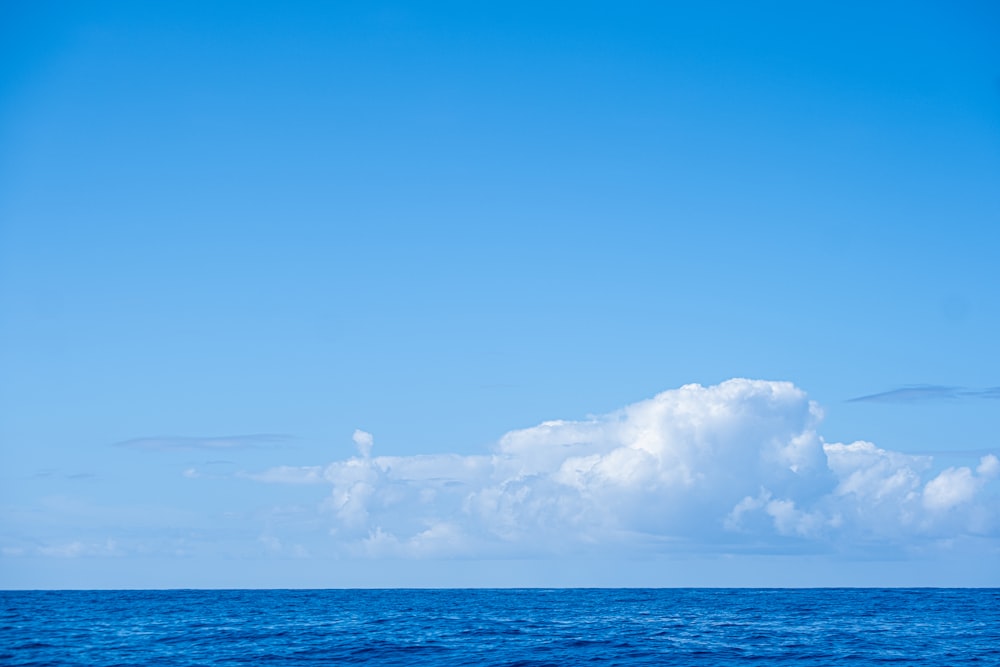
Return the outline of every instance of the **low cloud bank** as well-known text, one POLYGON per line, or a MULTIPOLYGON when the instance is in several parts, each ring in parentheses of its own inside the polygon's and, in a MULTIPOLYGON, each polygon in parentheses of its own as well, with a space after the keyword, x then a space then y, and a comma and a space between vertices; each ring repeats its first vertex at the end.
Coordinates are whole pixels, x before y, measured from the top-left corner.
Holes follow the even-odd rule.
POLYGON ((869 442, 825 443, 816 430, 823 416, 820 408, 792 383, 735 379, 714 386, 686 385, 602 416, 580 421, 551 421, 505 434, 490 453, 479 456, 444 454, 397 457, 372 455, 375 438, 361 430, 353 435, 360 456, 318 467, 280 467, 251 476, 259 481, 328 484, 332 489, 323 504, 332 538, 347 552, 357 555, 414 557, 554 554, 593 550, 743 550, 841 548, 859 545, 908 546, 927 540, 942 541, 965 536, 994 537, 1000 535, 1000 513, 995 481, 1000 475, 1000 461, 993 453, 982 457, 977 467, 951 467, 934 474, 931 458, 884 450, 869 442))

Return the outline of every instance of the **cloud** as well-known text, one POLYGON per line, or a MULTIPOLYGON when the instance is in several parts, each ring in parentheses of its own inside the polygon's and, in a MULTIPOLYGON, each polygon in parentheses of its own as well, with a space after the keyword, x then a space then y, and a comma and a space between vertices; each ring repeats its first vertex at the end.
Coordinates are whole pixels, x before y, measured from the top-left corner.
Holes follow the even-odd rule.
POLYGON ((985 455, 977 468, 949 468, 934 475, 933 458, 885 450, 870 442, 826 443, 817 431, 823 411, 792 383, 734 379, 714 386, 686 385, 604 415, 574 421, 554 420, 507 433, 484 455, 371 456, 372 435, 359 430, 354 436, 361 455, 320 467, 279 467, 251 476, 259 481, 327 484, 331 490, 322 505, 332 542, 344 552, 364 556, 526 555, 616 549, 731 551, 762 549, 795 543, 806 549, 840 549, 859 544, 903 549, 916 542, 968 535, 1000 537, 1000 524, 993 480, 1000 476, 1000 459, 985 455))
POLYGON ((281 434, 252 434, 242 435, 211 437, 177 436, 167 436, 135 438, 116 443, 116 446, 142 450, 170 451, 181 450, 229 450, 274 447, 286 444, 294 438, 292 436, 281 434))
POLYGON ((977 468, 977 473, 986 478, 994 478, 1000 476, 1000 459, 994 455, 991 454, 981 457, 980 464, 977 468))
POLYGON ((971 501, 974 497, 978 487, 983 482, 981 478, 977 479, 968 467, 952 468, 943 471, 936 477, 927 483, 922 494, 922 500, 925 507, 933 511, 943 511, 971 501))
POLYGON ((908 403, 928 401, 957 400, 968 398, 1000 399, 1000 387, 993 387, 982 389, 972 389, 960 387, 939 385, 909 385, 883 392, 849 399, 850 402, 891 403, 908 403))
POLYGON ((298 484, 312 484, 323 483, 322 466, 280 466, 258 473, 237 472, 237 476, 257 481, 269 483, 298 484))
POLYGON ((373 435, 370 433, 357 428, 353 434, 352 439, 362 457, 367 458, 370 456, 374 442, 373 435))
POLYGON ((957 399, 960 395, 961 388, 941 385, 909 385, 887 391, 849 399, 849 402, 896 403, 906 403, 920 401, 957 399))
POLYGON ((930 510, 939 512, 949 510, 972 502, 981 488, 991 480, 1000 475, 1000 460, 994 455, 988 455, 981 458, 980 463, 974 471, 968 467, 949 467, 927 483, 922 496, 924 506, 930 510))
POLYGON ((965 395, 972 395, 980 398, 1000 400, 1000 387, 991 387, 985 389, 977 390, 973 390, 964 394, 965 395))
POLYGON ((35 551, 39 555, 47 557, 64 558, 74 558, 96 556, 115 556, 123 554, 115 540, 109 538, 103 542, 86 542, 78 540, 70 542, 51 545, 38 546, 35 551))

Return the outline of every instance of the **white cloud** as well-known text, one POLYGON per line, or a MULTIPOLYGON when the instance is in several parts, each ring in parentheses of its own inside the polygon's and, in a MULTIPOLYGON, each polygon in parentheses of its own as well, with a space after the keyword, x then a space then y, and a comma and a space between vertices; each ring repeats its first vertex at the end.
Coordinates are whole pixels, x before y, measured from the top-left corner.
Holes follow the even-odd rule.
POLYGON ((367 458, 370 456, 374 442, 373 435, 370 433, 357 428, 353 434, 352 439, 362 457, 367 458))
POLYGON ((828 468, 836 479, 836 485, 831 494, 819 503, 830 514, 836 517, 846 534, 867 539, 884 539, 914 532, 921 520, 920 491, 923 477, 931 467, 932 459, 926 456, 914 456, 882 449, 869 442, 859 441, 850 444, 836 443, 824 444, 828 468))
POLYGON ((984 478, 994 478, 1000 475, 1000 459, 996 456, 991 454, 981 457, 980 464, 977 468, 977 473, 984 478))
POLYGON ((943 471, 936 477, 927 483, 923 492, 923 503, 926 508, 937 511, 947 510, 970 501, 974 498, 978 487, 981 480, 974 478, 971 470, 967 467, 952 468, 943 471))
POLYGON ((253 477, 262 481, 327 483, 332 489, 323 505, 334 541, 349 553, 372 556, 416 556, 554 553, 584 549, 645 548, 737 549, 795 540, 805 543, 842 546, 857 543, 906 546, 914 539, 998 534, 996 499, 985 491, 991 479, 1000 476, 1000 461, 993 455, 983 457, 978 468, 949 468, 932 477, 932 458, 884 450, 869 442, 825 443, 817 432, 823 411, 792 383, 734 379, 715 386, 686 385, 607 414, 578 421, 550 421, 503 435, 490 454, 478 456, 438 455, 371 457, 372 434, 359 430, 353 436, 361 456, 319 467, 276 468, 253 477))

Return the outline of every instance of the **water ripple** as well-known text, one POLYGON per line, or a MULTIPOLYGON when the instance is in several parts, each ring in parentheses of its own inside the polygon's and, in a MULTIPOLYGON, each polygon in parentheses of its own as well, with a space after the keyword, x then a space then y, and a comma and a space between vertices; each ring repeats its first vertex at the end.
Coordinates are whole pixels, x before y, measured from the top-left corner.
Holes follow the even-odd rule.
POLYGON ((690 590, 423 590, 283 591, 74 591, 0 592, 0 663, 12 665, 228 665, 275 664, 295 667, 320 664, 530 666, 598 663, 602 665, 920 665, 1000 665, 1000 590, 875 590, 853 589, 789 590, 690 590))

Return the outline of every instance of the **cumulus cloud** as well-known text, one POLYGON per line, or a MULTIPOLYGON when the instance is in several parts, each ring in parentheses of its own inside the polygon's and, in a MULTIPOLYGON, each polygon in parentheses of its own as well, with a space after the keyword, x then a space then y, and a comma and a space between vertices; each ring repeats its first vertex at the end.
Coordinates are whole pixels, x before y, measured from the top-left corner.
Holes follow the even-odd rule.
POLYGON ((996 455, 990 454, 982 457, 979 465, 977 468, 977 473, 986 478, 994 478, 1000 476, 1000 460, 996 455))
POLYGON ((924 489, 922 499, 925 507, 932 510, 947 510, 972 500, 982 479, 976 479, 968 467, 952 468, 943 471, 936 477, 927 483, 924 489))
POLYGON ((374 442, 373 435, 370 433, 357 428, 353 434, 352 439, 362 457, 369 458, 374 442))
POLYGON ((1000 472, 1000 461, 994 454, 982 457, 974 473, 969 467, 949 467, 927 483, 923 491, 923 503, 926 508, 935 511, 945 511, 972 502, 981 488, 990 480, 998 476, 1000 472))
POLYGON ((375 556, 415 556, 555 553, 585 549, 631 548, 728 550, 795 541, 832 548, 847 544, 903 545, 915 539, 998 534, 997 502, 991 486, 1000 473, 1000 459, 985 455, 977 468, 949 468, 934 475, 932 458, 887 451, 870 442, 826 443, 817 432, 823 411, 792 383, 736 379, 713 386, 686 385, 604 415, 576 421, 555 420, 507 433, 484 455, 371 456, 372 435, 359 429, 353 436, 360 455, 322 467, 276 468, 252 476, 259 481, 328 484, 331 490, 323 504, 332 540, 350 553, 375 556))

